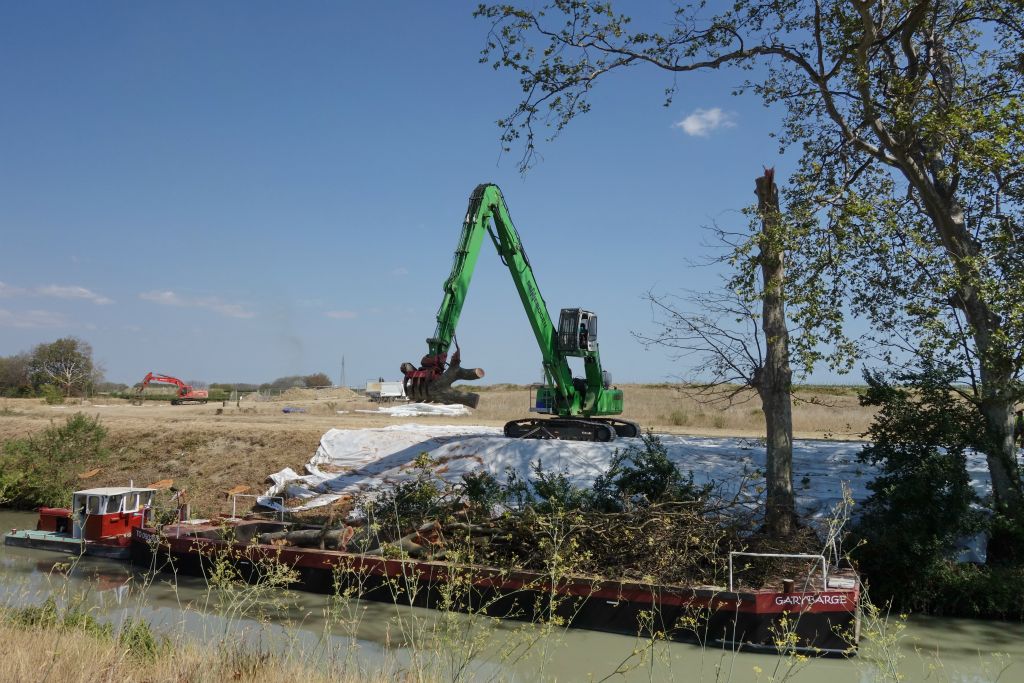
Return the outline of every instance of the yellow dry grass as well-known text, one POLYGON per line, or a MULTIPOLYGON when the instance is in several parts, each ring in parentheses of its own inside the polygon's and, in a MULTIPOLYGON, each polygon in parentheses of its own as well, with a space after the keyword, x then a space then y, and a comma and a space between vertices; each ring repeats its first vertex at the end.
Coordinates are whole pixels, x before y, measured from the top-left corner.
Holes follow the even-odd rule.
POLYGON ((289 657, 237 650, 222 651, 188 642, 173 643, 171 648, 151 659, 140 660, 132 656, 115 639, 99 637, 86 632, 42 627, 27 628, 0 623, 0 642, 4 642, 4 656, 0 658, 0 680, 9 683, 48 681, 64 683, 96 683, 100 681, 116 681, 122 683, 220 683, 224 681, 239 681, 245 683, 280 683, 284 681, 300 681, 312 683, 354 683, 358 681, 381 682, 397 680, 394 672, 345 671, 305 661, 299 653, 289 657))
MULTIPOLYGON (((643 428, 661 432, 698 435, 764 437, 765 428, 760 403, 753 391, 741 391, 729 401, 726 397, 731 390, 722 390, 716 396, 703 395, 695 388, 677 384, 621 385, 625 398, 625 410, 622 417, 639 423, 643 428)), ((875 410, 859 406, 856 387, 801 387, 796 393, 793 409, 794 433, 797 438, 860 439, 869 425, 875 410)), ((475 421, 496 424, 527 415, 531 396, 529 388, 506 385, 482 388, 480 405, 473 415, 475 421)))

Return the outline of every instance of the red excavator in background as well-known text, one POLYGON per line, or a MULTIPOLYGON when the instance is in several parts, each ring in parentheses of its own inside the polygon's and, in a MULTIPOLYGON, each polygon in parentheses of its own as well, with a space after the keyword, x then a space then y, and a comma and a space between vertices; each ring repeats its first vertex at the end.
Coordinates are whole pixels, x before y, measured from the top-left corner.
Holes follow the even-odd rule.
POLYGON ((141 405, 143 400, 143 393, 146 387, 151 383, 174 385, 178 387, 177 396, 171 401, 171 405, 194 404, 204 404, 208 402, 208 390, 197 390, 174 377, 149 372, 144 379, 138 386, 135 396, 132 401, 132 405, 141 405))

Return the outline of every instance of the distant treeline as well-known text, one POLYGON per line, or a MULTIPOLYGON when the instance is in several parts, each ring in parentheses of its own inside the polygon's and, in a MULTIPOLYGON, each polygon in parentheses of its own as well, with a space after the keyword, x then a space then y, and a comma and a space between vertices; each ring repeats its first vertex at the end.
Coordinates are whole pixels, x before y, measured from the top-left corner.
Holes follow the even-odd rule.
MULTIPOLYGON (((85 341, 72 337, 65 337, 50 343, 42 343, 27 351, 0 357, 0 397, 40 397, 49 398, 98 395, 128 395, 138 386, 105 381, 103 369, 94 363, 92 347, 85 341)), ((238 382, 207 382, 200 380, 182 378, 185 383, 197 388, 209 388, 211 400, 226 400, 234 392, 279 392, 294 388, 326 387, 333 385, 330 377, 324 371, 311 374, 281 377, 261 384, 238 382)), ((163 392, 153 391, 147 398, 160 399, 163 392)), ((148 369, 139 369, 140 382, 148 369)), ((150 385, 155 389, 169 385, 150 385)), ((173 392, 167 391, 168 400, 173 392)))

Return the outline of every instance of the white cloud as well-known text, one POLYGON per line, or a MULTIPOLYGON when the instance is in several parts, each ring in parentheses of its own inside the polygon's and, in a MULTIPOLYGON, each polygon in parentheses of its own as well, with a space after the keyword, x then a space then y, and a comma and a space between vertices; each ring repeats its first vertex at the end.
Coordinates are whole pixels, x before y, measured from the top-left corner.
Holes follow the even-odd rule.
POLYGON ((35 292, 41 296, 68 299, 83 299, 91 301, 96 304, 101 305, 113 303, 112 300, 88 289, 80 286, 69 286, 49 285, 36 288, 35 292))
POLYGON ((335 311, 329 311, 325 313, 326 317, 337 319, 352 319, 357 317, 357 314, 355 312, 347 310, 339 310, 335 311))
POLYGON ((12 286, 0 281, 0 298, 8 298, 22 295, 26 292, 23 288, 12 286))
POLYGON ((242 305, 225 302, 218 297, 201 297, 191 298, 181 296, 170 290, 163 291, 152 291, 140 293, 138 298, 160 304, 179 307, 198 308, 209 310, 224 316, 238 318, 250 318, 255 317, 255 313, 246 309, 242 305))
POLYGON ((734 113, 724 111, 719 107, 709 109, 698 108, 688 116, 673 125, 680 128, 689 135, 707 137, 709 133, 720 128, 731 128, 736 126, 734 113))
POLYGON ((109 304, 114 302, 110 299, 84 287, 74 285, 70 286, 54 285, 38 286, 33 288, 26 288, 9 285, 0 281, 0 298, 7 298, 25 296, 31 296, 67 299, 82 299, 90 301, 96 304, 109 304))
POLYGON ((150 301, 166 305, 181 306, 187 306, 188 304, 172 291, 151 291, 138 294, 140 299, 150 301))
POLYGON ((59 327, 65 325, 66 321, 61 314, 42 310, 31 310, 23 312, 16 312, 0 309, 0 327, 28 328, 59 327))

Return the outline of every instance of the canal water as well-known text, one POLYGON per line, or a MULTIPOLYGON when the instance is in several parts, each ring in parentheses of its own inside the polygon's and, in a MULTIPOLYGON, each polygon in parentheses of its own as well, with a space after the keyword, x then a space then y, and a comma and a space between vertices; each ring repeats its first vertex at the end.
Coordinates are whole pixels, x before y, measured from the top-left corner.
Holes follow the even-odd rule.
MULTIPOLYGON (((356 670, 427 671, 440 680, 527 681, 647 680, 652 681, 755 681, 778 680, 793 666, 785 680, 836 683, 893 680, 879 673, 885 662, 897 661, 903 681, 1006 682, 1024 681, 1024 624, 910 616, 889 653, 866 638, 858 658, 798 660, 770 655, 738 653, 680 643, 651 643, 630 637, 578 630, 567 630, 410 608, 371 601, 333 601, 324 595, 278 590, 262 595, 210 589, 202 578, 141 573, 124 563, 92 558, 69 559, 58 553, 0 546, 0 605, 37 605, 51 596, 62 602, 79 601, 99 618, 117 623, 127 618, 144 619, 173 641, 188 639, 209 643, 242 643, 295 656, 307 662, 326 661, 342 662, 356 670)), ((33 527, 35 514, 0 510, 0 529, 33 527)))

